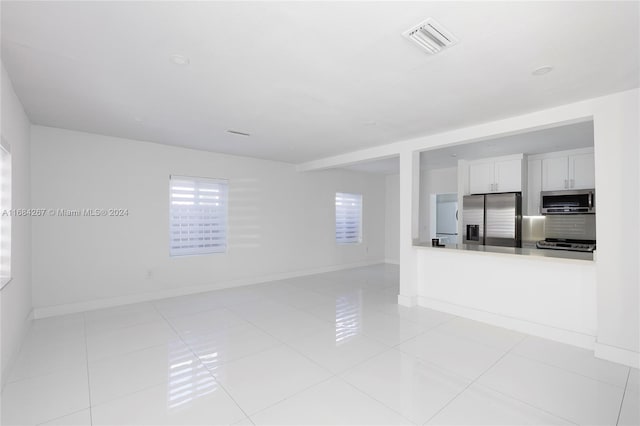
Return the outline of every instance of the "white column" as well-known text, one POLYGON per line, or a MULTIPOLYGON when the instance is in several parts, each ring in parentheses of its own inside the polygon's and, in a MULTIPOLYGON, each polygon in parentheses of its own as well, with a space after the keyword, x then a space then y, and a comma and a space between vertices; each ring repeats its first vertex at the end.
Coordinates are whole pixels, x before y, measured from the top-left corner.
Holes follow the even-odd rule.
POLYGON ((596 193, 597 261, 597 307, 598 329, 594 355, 640 369, 640 311, 638 302, 640 297, 640 247, 636 236, 640 235, 639 217, 640 207, 638 161, 640 130, 638 121, 640 94, 638 89, 601 98, 594 116, 596 193))
POLYGON ((400 293, 398 297, 398 304, 406 306, 415 306, 417 302, 417 261, 416 250, 413 246, 413 242, 418 236, 419 228, 418 221, 419 193, 420 153, 412 151, 402 151, 400 155, 400 258, 400 293))

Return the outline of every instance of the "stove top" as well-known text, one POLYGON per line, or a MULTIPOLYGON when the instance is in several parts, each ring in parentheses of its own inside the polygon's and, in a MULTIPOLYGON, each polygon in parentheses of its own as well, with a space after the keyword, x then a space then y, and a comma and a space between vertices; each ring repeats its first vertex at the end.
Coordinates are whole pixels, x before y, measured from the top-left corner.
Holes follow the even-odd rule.
POLYGON ((577 240, 565 239, 547 238, 547 239, 536 242, 536 247, 540 249, 546 249, 563 250, 585 252, 593 252, 596 248, 596 242, 592 240, 577 240))

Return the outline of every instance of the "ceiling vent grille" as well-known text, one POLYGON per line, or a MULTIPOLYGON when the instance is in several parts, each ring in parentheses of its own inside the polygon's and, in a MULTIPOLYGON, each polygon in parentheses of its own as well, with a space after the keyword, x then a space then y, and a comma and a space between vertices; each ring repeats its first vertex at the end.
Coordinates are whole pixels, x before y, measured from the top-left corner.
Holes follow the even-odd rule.
POLYGON ((453 46, 458 42, 457 38, 433 19, 429 18, 401 34, 418 45, 430 54, 435 54, 446 48, 453 46))

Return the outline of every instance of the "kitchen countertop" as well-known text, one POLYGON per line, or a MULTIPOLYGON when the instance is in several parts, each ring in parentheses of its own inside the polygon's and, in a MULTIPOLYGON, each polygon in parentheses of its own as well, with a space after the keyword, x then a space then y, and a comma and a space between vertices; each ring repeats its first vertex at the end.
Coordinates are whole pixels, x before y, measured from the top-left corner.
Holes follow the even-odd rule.
POLYGON ((443 247, 432 247, 431 242, 415 242, 413 246, 427 248, 438 250, 456 250, 470 252, 477 252, 528 256, 563 259, 568 259, 594 261, 595 252, 579 252, 562 250, 538 249, 533 245, 527 245, 521 248, 513 247, 488 246, 482 245, 447 244, 443 247))

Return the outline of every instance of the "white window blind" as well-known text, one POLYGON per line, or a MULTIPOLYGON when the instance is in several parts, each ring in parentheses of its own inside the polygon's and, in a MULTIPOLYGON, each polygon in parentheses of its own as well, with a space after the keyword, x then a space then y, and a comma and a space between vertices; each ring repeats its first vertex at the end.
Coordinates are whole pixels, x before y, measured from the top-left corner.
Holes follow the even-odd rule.
POLYGON ((11 208, 11 185, 11 155, 9 151, 9 147, 3 137, 0 146, 0 288, 6 284, 11 279, 11 216, 9 211, 11 208))
POLYGON ((336 193, 335 203, 336 209, 336 242, 341 244, 348 243, 360 243, 362 239, 362 194, 336 193))
POLYGON ((226 252, 227 244, 228 180, 178 176, 170 176, 170 256, 206 254, 211 253, 226 252))

